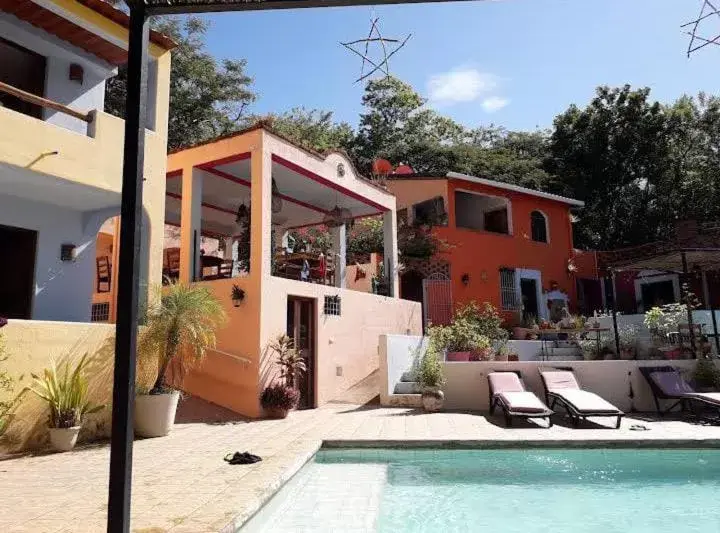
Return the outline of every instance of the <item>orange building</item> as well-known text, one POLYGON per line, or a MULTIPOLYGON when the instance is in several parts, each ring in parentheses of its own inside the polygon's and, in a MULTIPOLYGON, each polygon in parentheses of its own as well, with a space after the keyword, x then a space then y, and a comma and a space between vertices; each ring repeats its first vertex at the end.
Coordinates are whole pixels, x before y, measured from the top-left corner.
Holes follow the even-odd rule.
POLYGON ((472 301, 493 303, 510 323, 533 315, 538 318, 555 318, 566 306, 571 312, 578 308, 578 287, 582 287, 581 275, 590 279, 596 278, 593 255, 574 250, 571 210, 585 205, 580 201, 492 180, 452 172, 442 177, 424 177, 416 175, 389 175, 386 186, 397 198, 398 219, 406 218, 409 223, 427 221, 432 222, 434 234, 448 245, 430 262, 403 261, 405 268, 401 276, 401 294, 403 298, 422 301, 425 322, 446 323, 454 306, 472 301))

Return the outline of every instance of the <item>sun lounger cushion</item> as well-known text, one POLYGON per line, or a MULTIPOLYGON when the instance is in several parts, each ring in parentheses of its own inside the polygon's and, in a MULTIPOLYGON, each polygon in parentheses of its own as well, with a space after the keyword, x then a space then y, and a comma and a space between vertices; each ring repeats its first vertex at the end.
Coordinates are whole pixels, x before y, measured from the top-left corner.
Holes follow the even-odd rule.
POLYGON ((546 371, 541 373, 548 390, 571 389, 581 389, 573 373, 568 371, 546 371))
POLYGON ((534 393, 522 391, 523 392, 503 392, 499 394, 500 397, 507 407, 509 411, 524 413, 541 413, 547 411, 547 408, 534 393))
POLYGON ((709 403, 712 403, 720 407, 720 393, 691 393, 686 395, 691 398, 694 398, 705 401, 709 403))
POLYGON ((675 371, 671 372, 665 371, 659 371, 650 373, 650 377, 653 381, 663 392, 666 396, 681 396, 690 393, 695 393, 691 386, 683 379, 679 372, 675 371))
POLYGON ((573 406, 577 411, 581 413, 585 412, 590 413, 606 413, 611 414, 620 412, 619 409, 599 396, 591 392, 577 389, 549 389, 549 392, 556 394, 564 399, 573 406))
POLYGON ((523 392, 525 389, 518 375, 513 372, 493 372, 488 375, 488 379, 494 393, 507 392, 523 392))

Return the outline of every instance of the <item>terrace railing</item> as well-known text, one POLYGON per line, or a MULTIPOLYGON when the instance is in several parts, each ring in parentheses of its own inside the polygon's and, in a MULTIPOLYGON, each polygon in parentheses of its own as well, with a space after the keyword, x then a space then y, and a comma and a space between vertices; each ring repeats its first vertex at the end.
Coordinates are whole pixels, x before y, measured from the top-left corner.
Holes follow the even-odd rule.
POLYGON ((70 116, 88 123, 92 123, 92 114, 79 112, 59 103, 36 95, 2 82, 0 82, 0 92, 10 95, 27 103, 56 111, 70 116))

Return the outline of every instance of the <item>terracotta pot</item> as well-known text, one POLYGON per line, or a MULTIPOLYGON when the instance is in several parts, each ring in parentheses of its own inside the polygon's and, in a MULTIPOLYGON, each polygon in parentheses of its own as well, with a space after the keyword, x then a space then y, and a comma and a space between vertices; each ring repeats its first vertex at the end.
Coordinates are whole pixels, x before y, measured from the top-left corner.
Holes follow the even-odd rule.
POLYGON ((472 352, 468 351, 460 352, 451 352, 447 352, 446 360, 450 362, 467 362, 471 360, 472 352))
POLYGON ((53 449, 59 451, 70 451, 75 447, 81 427, 80 425, 68 428, 49 428, 50 444, 53 449))
POLYGON ((444 393, 438 388, 428 388, 423 389, 421 396, 421 398, 424 409, 429 412, 437 412, 442 408, 444 401, 444 393))
POLYGON ((491 359, 492 355, 492 349, 487 348, 485 349, 477 350, 471 354, 471 361, 487 361, 491 359))
POLYGON ((283 419, 288 416, 289 410, 281 408, 265 408, 264 410, 268 418, 275 419, 283 419))
POLYGON ((517 354, 509 354, 508 357, 508 361, 519 361, 519 355, 517 354))
POLYGON ((173 427, 179 398, 179 393, 175 391, 169 394, 141 395, 136 396, 135 405, 134 427, 137 435, 144 437, 154 437, 167 436, 173 427))
POLYGON ((513 331, 513 338, 516 340, 526 340, 529 331, 527 328, 519 327, 514 327, 512 331, 513 331))
POLYGON ((621 348, 620 352, 621 354, 621 359, 624 360, 631 360, 635 359, 634 350, 631 348, 621 348))
POLYGON ((510 355, 506 353, 497 353, 495 356, 495 361, 499 361, 504 362, 509 360, 510 355))

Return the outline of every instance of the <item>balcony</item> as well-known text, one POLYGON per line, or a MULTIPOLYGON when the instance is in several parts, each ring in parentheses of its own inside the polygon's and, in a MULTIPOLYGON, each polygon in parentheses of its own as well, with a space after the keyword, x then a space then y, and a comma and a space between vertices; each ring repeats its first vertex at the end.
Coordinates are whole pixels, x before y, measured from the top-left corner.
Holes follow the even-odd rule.
MULTIPOLYGON (((8 108, 0 107, 0 167, 8 165, 21 174, 31 172, 53 176, 79 184, 114 192, 120 192, 123 154, 124 120, 97 110, 83 113, 53 101, 26 92, 0 82, 0 91, 34 106, 39 106, 87 123, 87 135, 8 108)), ((165 162, 165 141, 149 129, 146 138, 146 179, 153 182, 163 178, 165 162)))

